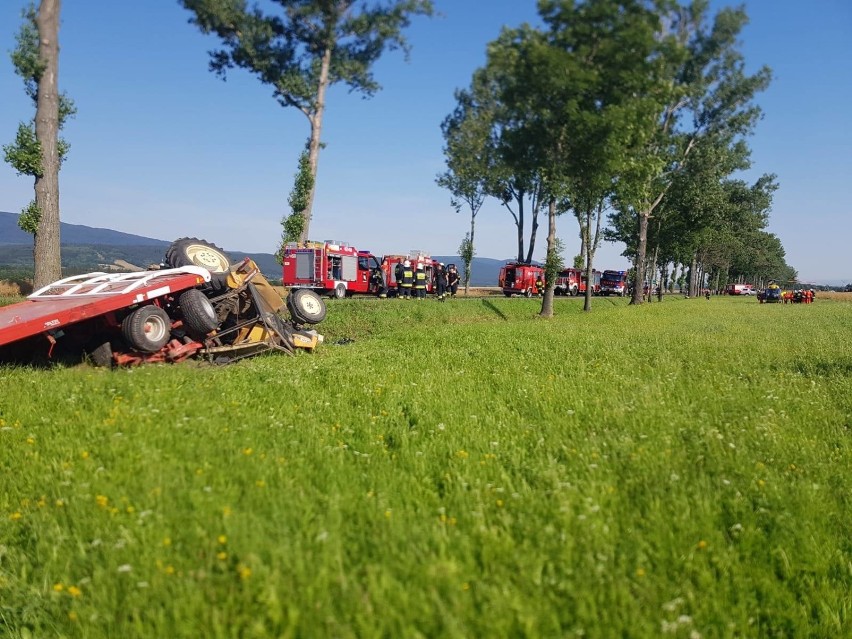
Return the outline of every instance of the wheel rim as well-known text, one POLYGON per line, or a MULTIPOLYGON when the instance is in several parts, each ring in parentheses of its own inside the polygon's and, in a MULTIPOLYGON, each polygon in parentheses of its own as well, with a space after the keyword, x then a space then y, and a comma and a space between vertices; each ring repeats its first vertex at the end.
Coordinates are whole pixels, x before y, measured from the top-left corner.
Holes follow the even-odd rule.
POLYGON ((143 329, 147 339, 153 343, 157 343, 165 337, 169 328, 161 317, 152 316, 147 318, 143 326, 143 329))
POLYGON ((223 273, 228 270, 228 261, 221 254, 207 246, 198 244, 190 244, 185 250, 187 256, 193 264, 203 267, 212 272, 223 273))
POLYGON ((319 301, 309 296, 304 296, 300 301, 300 305, 302 310, 309 315, 318 315, 321 311, 321 305, 319 301))

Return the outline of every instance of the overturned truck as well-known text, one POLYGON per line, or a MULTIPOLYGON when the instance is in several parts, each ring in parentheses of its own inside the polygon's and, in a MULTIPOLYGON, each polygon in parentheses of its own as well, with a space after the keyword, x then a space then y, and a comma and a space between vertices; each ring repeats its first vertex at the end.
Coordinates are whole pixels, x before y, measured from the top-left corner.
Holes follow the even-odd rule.
POLYGON ((282 299, 248 257, 234 265, 223 250, 201 239, 183 238, 171 243, 160 269, 129 273, 92 273, 64 278, 32 293, 26 301, 0 308, 0 362, 35 363, 78 360, 86 356, 93 364, 103 366, 130 365, 148 362, 176 362, 192 358, 223 364, 268 351, 291 353, 298 348, 312 351, 323 338, 312 327, 325 319, 326 310, 323 300, 311 290, 299 289, 282 299))

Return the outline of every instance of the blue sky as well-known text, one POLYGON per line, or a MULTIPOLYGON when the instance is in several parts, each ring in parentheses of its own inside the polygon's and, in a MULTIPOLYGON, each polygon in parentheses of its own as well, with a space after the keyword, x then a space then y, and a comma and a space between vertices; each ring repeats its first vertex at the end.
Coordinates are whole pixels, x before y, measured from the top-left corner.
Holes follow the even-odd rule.
MULTIPOLYGON (((168 240, 187 235, 204 237, 230 250, 274 252, 298 157, 309 130, 304 115, 276 104, 269 89, 245 72, 235 71, 223 82, 207 70, 207 51, 217 45, 214 38, 201 35, 175 0, 124 1, 90 0, 62 5, 60 85, 76 102, 79 115, 64 130, 72 149, 60 177, 62 221, 108 228, 168 240)), ((329 94, 311 235, 314 239, 339 239, 380 254, 422 249, 437 254, 454 254, 470 220, 450 207, 448 194, 436 186, 433 178, 444 169, 440 123, 454 106, 453 91, 468 85, 473 71, 484 63, 485 46, 502 28, 536 20, 535 0, 435 0, 441 17, 416 20, 407 34, 413 48, 407 64, 400 53, 387 53, 374 70, 384 89, 369 101, 336 87, 329 94)), ((768 229, 781 237, 790 264, 808 281, 852 280, 849 242, 852 237, 852 125, 848 124, 852 93, 852 4, 846 0, 814 0, 806 4, 784 0, 756 0, 745 3, 751 20, 742 37, 748 66, 770 65, 776 78, 759 100, 765 114, 751 141, 754 166, 747 179, 774 172, 780 180, 768 229)), ((24 0, 0 1, 0 143, 12 141, 18 122, 31 118, 33 110, 9 59, 24 0)), ((477 218, 477 256, 511 259, 517 246, 511 217, 497 203, 489 202, 477 218)), ((32 181, 0 164, 0 210, 18 212, 32 197, 32 181)), ((626 268, 620 245, 604 245, 598 252, 598 268, 626 268)), ((575 220, 561 217, 557 231, 566 243, 568 259, 579 250, 575 220)), ((544 254, 544 239, 539 238, 535 256, 544 254)))

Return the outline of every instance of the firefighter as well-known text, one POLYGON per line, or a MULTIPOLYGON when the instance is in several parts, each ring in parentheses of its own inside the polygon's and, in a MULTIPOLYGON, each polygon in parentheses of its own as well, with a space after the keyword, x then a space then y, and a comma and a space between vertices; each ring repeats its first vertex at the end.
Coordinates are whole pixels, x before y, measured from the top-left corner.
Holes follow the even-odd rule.
POLYGON ((419 300, 425 299, 427 282, 427 279, 423 263, 418 263, 416 272, 414 278, 415 297, 419 300))
POLYGON ((537 295, 541 296, 544 294, 544 290, 545 286, 544 281, 542 275, 539 274, 536 279, 535 284, 536 291, 537 295))
POLYGON ((404 260, 401 284, 402 296, 406 299, 410 299, 412 287, 414 284, 415 278, 413 270, 411 268, 411 264, 409 260, 404 260))
POLYGON ((458 289, 460 279, 459 274, 456 268, 455 264, 450 264, 448 268, 447 277, 447 289, 452 297, 455 297, 458 289))
POLYGON ((405 267, 403 262, 397 262, 394 271, 395 279, 397 286, 397 295, 400 299, 403 294, 403 275, 405 267))
POLYGON ((444 264, 439 262, 435 276, 435 286, 436 298, 440 301, 444 301, 446 296, 447 284, 447 272, 444 264))

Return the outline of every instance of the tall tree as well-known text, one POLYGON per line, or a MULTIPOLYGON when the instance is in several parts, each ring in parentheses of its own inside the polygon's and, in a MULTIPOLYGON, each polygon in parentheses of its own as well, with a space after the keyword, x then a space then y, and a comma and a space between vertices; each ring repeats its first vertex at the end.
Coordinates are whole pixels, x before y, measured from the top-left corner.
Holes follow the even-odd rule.
POLYGON ((465 291, 468 292, 471 273, 472 258, 475 251, 475 221, 487 195, 487 182, 493 147, 491 138, 493 117, 489 111, 477 104, 473 97, 465 91, 457 91, 456 96, 458 105, 452 114, 445 119, 441 126, 445 142, 444 151, 448 169, 437 177, 436 183, 450 192, 452 206, 458 213, 466 208, 470 215, 470 228, 461 245, 470 259, 465 260, 465 255, 460 254, 465 264, 465 291))
POLYGON ((211 52, 210 69, 223 77, 228 69, 238 67, 248 71, 273 88, 273 95, 282 106, 295 108, 304 114, 310 125, 308 157, 313 184, 302 214, 304 220, 300 240, 307 240, 310 228, 327 90, 332 84, 343 83, 352 91, 371 97, 380 87, 372 74, 372 67, 385 50, 403 50, 408 56, 409 46, 402 33, 414 15, 433 15, 432 0, 392 0, 388 2, 368 2, 364 0, 273 0, 265 5, 280 7, 275 13, 267 13, 258 5, 248 6, 246 0, 178 0, 194 16, 189 20, 205 34, 213 33, 221 39, 224 48, 211 52))
POLYGON ((668 81, 660 84, 663 107, 654 119, 646 123, 648 143, 633 156, 630 170, 619 176, 619 200, 621 208, 634 217, 636 232, 635 278, 631 303, 641 304, 645 273, 649 221, 671 187, 673 177, 691 161, 697 148, 719 137, 729 139, 749 135, 760 116, 761 110, 753 101, 756 94, 767 87, 771 78, 771 71, 765 66, 752 75, 746 74, 744 59, 739 49, 739 35, 747 20, 744 8, 724 8, 708 20, 708 0, 694 0, 687 6, 672 4, 667 12, 661 15, 658 53, 652 58, 660 61, 659 69, 668 81))
POLYGON ((58 90, 60 0, 41 0, 38 10, 32 4, 24 13, 24 19, 16 39, 16 46, 11 55, 16 72, 24 81, 26 93, 35 102, 36 112, 33 123, 20 123, 15 141, 3 147, 5 160, 15 168, 19 175, 25 174, 34 177, 35 198, 22 212, 19 218, 20 227, 34 235, 34 285, 37 289, 61 277, 59 185, 58 173, 69 146, 59 135, 59 131, 67 118, 75 113, 73 102, 58 90))

